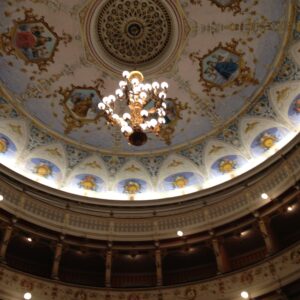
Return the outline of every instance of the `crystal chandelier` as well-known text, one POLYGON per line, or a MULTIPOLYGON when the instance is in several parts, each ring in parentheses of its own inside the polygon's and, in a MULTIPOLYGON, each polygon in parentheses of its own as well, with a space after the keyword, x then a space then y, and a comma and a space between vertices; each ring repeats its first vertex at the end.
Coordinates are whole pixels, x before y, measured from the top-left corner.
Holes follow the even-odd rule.
POLYGON ((123 71, 123 80, 119 82, 119 88, 115 91, 115 95, 110 95, 102 99, 98 106, 100 110, 104 111, 109 124, 119 126, 121 131, 131 145, 140 146, 147 142, 147 132, 151 132, 158 135, 162 127, 166 122, 165 118, 166 114, 167 105, 165 101, 167 94, 168 84, 164 82, 160 84, 158 82, 148 83, 144 83, 144 77, 142 73, 138 71, 131 71, 133 72, 123 71))

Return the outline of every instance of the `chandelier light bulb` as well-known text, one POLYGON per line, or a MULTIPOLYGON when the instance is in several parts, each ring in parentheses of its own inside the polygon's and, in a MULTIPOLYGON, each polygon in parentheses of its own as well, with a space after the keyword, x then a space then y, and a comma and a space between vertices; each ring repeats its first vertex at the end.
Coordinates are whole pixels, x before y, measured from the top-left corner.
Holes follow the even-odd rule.
POLYGON ((98 108, 101 110, 104 110, 105 108, 105 104, 101 102, 98 104, 98 108))
POLYGON ((140 96, 142 99, 146 99, 147 97, 147 93, 146 92, 142 92, 141 91, 140 96))
POLYGON ((25 300, 30 300, 32 298, 32 294, 30 292, 26 292, 23 297, 25 300))
POLYGON ((242 293, 241 291, 241 297, 244 299, 249 299, 249 293, 247 291, 243 291, 242 293))
POLYGON ((129 119, 127 120, 131 119, 131 117, 129 113, 124 113, 123 115, 123 119, 125 120, 129 119))
POLYGON ((130 74, 131 73, 127 71, 123 71, 122 75, 124 78, 128 78, 130 74))
POLYGON ((121 89, 117 89, 115 93, 117 96, 122 97, 123 95, 123 91, 121 89))
POLYGON ((135 86, 133 89, 134 94, 139 94, 141 90, 139 86, 135 86))
POLYGON ((142 130, 146 130, 147 129, 147 125, 144 123, 140 125, 140 126, 142 130))
POLYGON ((149 114, 147 110, 142 110, 141 113, 142 118, 143 117, 147 117, 149 114))
POLYGON ((151 119, 150 122, 151 126, 155 127, 158 123, 156 119, 151 119))
POLYGON ((120 80, 119 85, 120 88, 124 88, 127 84, 127 82, 125 81, 121 81, 120 80))
POLYGON ((133 129, 129 126, 128 125, 125 129, 126 132, 129 133, 129 134, 133 132, 133 129))
POLYGON ((114 95, 110 95, 109 98, 109 100, 113 102, 116 101, 116 97, 114 95))
POLYGON ((144 85, 146 91, 151 91, 152 89, 152 85, 148 83, 144 85))
POLYGON ((167 106, 165 102, 164 102, 160 105, 165 109, 167 108, 167 106))
POLYGON ((168 90, 168 83, 164 82, 161 84, 161 88, 166 90, 167 88, 168 90))
POLYGON ((164 92, 160 92, 159 95, 160 98, 165 99, 166 97, 166 93, 164 92))
POLYGON ((158 122, 161 124, 165 124, 166 123, 165 118, 161 117, 158 119, 158 122))
POLYGON ((139 84, 139 80, 137 78, 133 78, 131 81, 131 82, 133 86, 137 86, 139 84))
POLYGON ((153 82, 152 85, 153 89, 159 89, 159 85, 160 86, 158 82, 153 82))
POLYGON ((129 126, 128 125, 128 124, 125 120, 121 118, 120 120, 122 128, 123 127, 129 126))

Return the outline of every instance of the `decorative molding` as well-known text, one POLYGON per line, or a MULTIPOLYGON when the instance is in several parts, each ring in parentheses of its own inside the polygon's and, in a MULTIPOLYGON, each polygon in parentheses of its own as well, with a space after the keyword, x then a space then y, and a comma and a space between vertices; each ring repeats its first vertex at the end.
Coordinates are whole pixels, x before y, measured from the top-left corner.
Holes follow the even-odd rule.
POLYGON ((115 300, 125 299, 128 300, 139 299, 187 300, 203 299, 212 300, 224 299, 239 300, 241 290, 247 290, 254 298, 276 290, 300 278, 300 245, 298 244, 276 256, 268 259, 261 263, 241 271, 218 277, 211 280, 180 286, 165 288, 161 287, 148 289, 140 289, 136 290, 132 289, 123 290, 103 289, 94 289, 64 284, 55 281, 45 280, 13 270, 4 265, 0 266, 0 291, 2 296, 7 300, 22 299, 24 292, 28 291, 32 293, 34 299, 47 300, 56 300, 60 299, 69 300, 102 300, 106 299, 115 300))
POLYGON ((21 191, 19 185, 13 186, 4 181, 0 182, 0 192, 5 197, 0 206, 4 209, 15 215, 38 225, 55 230, 59 228, 64 233, 98 239, 123 240, 147 240, 169 238, 175 237, 179 227, 187 234, 191 234, 201 231, 209 230, 215 227, 232 221, 258 209, 280 195, 300 179, 300 148, 295 148, 282 159, 282 157, 259 176, 256 175, 246 181, 236 185, 228 194, 224 191, 220 194, 210 194, 210 196, 196 198, 185 202, 180 206, 170 203, 164 206, 160 203, 160 208, 156 206, 139 206, 139 217, 136 216, 136 209, 139 202, 127 203, 127 207, 121 205, 125 202, 120 202, 120 206, 115 206, 113 218, 111 214, 111 207, 70 204, 62 198, 56 198, 53 194, 51 197, 38 193, 21 191), (271 197, 265 201, 260 198, 261 193, 266 193, 271 197))

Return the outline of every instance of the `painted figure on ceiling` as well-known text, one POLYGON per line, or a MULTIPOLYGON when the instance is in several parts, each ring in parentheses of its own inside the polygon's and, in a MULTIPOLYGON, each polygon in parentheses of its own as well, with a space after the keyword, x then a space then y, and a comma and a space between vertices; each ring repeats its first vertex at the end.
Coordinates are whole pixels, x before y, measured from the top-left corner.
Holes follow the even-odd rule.
POLYGON ((82 118, 88 117, 87 116, 90 109, 93 109, 93 100, 95 96, 95 94, 91 93, 87 95, 86 95, 82 93, 73 93, 71 97, 71 101, 73 105, 72 110, 76 115, 82 118))
POLYGON ((167 98, 169 99, 166 99, 167 106, 166 111, 166 117, 165 115, 166 124, 170 124, 171 122, 176 120, 176 117, 178 120, 178 114, 177 112, 175 103, 171 100, 173 99, 167 98))
POLYGON ((50 36, 46 36, 45 33, 44 27, 37 24, 20 24, 16 33, 15 38, 15 46, 22 51, 25 56, 30 60, 42 58, 49 55, 46 44, 52 42, 52 38, 50 36))
POLYGON ((209 74, 211 78, 217 78, 217 72, 224 80, 228 81, 235 73, 239 68, 239 67, 238 63, 233 61, 232 57, 229 54, 228 56, 222 55, 218 54, 220 55, 212 55, 213 60, 209 60, 207 63, 208 67, 205 71, 204 73, 209 74))

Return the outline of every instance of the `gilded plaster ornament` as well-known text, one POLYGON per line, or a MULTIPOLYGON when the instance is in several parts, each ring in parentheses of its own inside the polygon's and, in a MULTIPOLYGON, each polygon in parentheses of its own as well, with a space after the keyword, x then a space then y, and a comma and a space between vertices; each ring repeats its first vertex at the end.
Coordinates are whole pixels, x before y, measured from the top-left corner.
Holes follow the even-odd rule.
POLYGON ((222 146, 220 146, 212 145, 210 152, 209 150, 209 155, 217 153, 221 150, 225 148, 222 146))
POLYGON ((138 182, 132 181, 128 181, 124 187, 124 193, 131 195, 135 195, 136 194, 141 190, 141 186, 138 182))
POLYGON ((232 160, 224 159, 225 160, 221 160, 219 164, 219 168, 220 172, 226 174, 224 173, 229 173, 233 171, 236 167, 236 162, 232 160))
POLYGON ((125 169, 125 171, 133 173, 140 171, 141 171, 141 169, 137 167, 133 164, 131 166, 125 169))
POLYGON ((95 179, 94 176, 90 175, 85 176, 79 183, 79 186, 84 189, 87 190, 95 191, 97 188, 97 184, 95 179))
POLYGON ((8 143, 6 139, 4 138, 0 138, 0 153, 6 153, 8 148, 8 143))
POLYGON ((253 130, 257 127, 258 124, 259 126, 259 122, 250 122, 252 123, 247 123, 245 131, 246 134, 253 130))
POLYGON ((45 163, 40 163, 39 165, 35 166, 34 170, 33 172, 38 175, 42 177, 45 177, 46 178, 52 175, 52 169, 50 165, 45 163))
POLYGON ((277 97, 276 99, 278 103, 281 103, 286 100, 291 90, 291 88, 290 87, 286 87, 282 89, 277 91, 276 93, 277 97))
POLYGON ((12 131, 20 136, 23 134, 22 128, 21 125, 17 125, 9 123, 9 126, 12 131))
POLYGON ((195 300, 197 296, 197 292, 195 288, 187 288, 185 291, 185 296, 186 300, 195 300))
POLYGON ((300 99, 299 99, 295 101, 295 104, 294 109, 296 112, 296 113, 300 114, 300 99))
POLYGON ((171 163, 168 164, 168 168, 175 168, 181 165, 183 165, 183 163, 184 162, 180 161, 174 159, 171 163))
POLYGON ((53 156, 60 157, 62 157, 62 155, 59 151, 58 148, 46 148, 48 149, 44 150, 53 156))
POLYGON ((172 184, 174 188, 178 188, 180 189, 186 187, 188 183, 188 179, 183 176, 177 176, 172 183, 172 184))
POLYGON ((95 161, 91 162, 85 164, 86 167, 90 167, 94 169, 100 169, 98 170, 102 169, 101 165, 95 161))
POLYGON ((277 138, 273 135, 266 133, 260 138, 260 146, 265 149, 267 150, 273 147, 277 141, 277 138))

